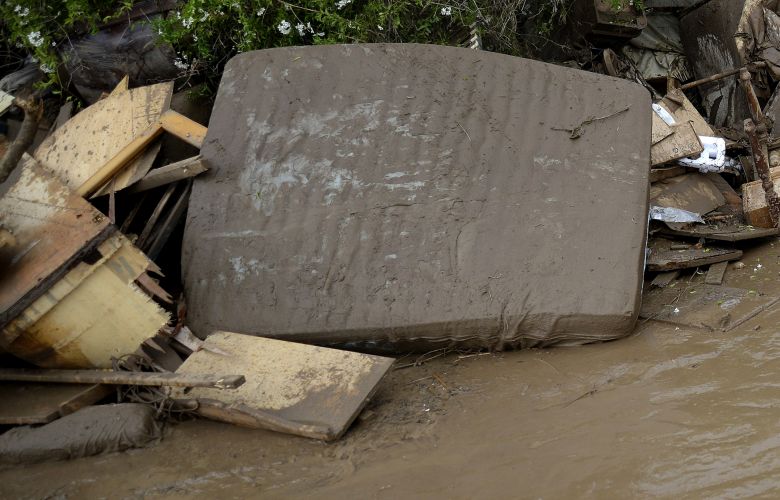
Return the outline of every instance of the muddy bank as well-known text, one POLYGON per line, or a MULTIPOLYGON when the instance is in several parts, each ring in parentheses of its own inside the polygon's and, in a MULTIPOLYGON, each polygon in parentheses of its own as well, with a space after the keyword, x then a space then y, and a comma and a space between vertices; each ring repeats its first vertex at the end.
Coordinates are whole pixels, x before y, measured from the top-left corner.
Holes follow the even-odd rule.
MULTIPOLYGON (((390 374, 367 411, 341 442, 331 444, 200 421, 177 425, 170 436, 157 448, 67 462, 0 471, 3 497, 38 498, 49 496, 94 497, 238 498, 262 494, 264 498, 311 496, 340 499, 348 495, 374 498, 443 496, 461 498, 484 496, 534 498, 628 496, 684 497, 769 495, 780 488, 780 428, 772 408, 778 404, 777 386, 780 382, 780 334, 776 328, 780 311, 774 307, 728 333, 678 327, 653 321, 641 323, 632 337, 606 344, 475 356, 452 354, 421 366, 397 370, 390 374)), ((726 284, 776 294, 780 291, 780 244, 768 243, 745 254, 743 269, 727 271, 726 284)))

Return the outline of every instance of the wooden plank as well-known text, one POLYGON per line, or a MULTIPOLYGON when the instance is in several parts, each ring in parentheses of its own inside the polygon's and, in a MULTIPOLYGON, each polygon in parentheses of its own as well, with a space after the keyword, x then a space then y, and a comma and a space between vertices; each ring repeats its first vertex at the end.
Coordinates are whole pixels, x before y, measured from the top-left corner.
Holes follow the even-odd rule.
POLYGON ((690 123, 698 136, 716 136, 715 132, 694 106, 687 98, 681 89, 674 89, 667 94, 663 99, 660 104, 668 110, 674 117, 677 123, 690 123))
POLYGON ((651 146, 651 165, 655 166, 689 156, 699 156, 704 149, 693 127, 690 123, 683 123, 672 126, 675 133, 651 146))
POLYGON ((0 225, 13 236, 13 245, 6 245, 0 258, 0 266, 4 270, 0 274, 0 329, 43 294, 73 266, 115 231, 105 216, 42 168, 30 156, 24 156, 20 167, 15 170, 0 190, 0 225))
MULTIPOLYGON (((160 119, 161 114, 169 108, 173 87, 173 81, 154 85, 116 92, 78 113, 50 136, 36 149, 34 156, 44 166, 54 172, 72 189, 79 188, 108 162, 117 156, 123 148, 160 119)), ((155 156, 146 154, 131 162, 117 178, 116 190, 120 190, 142 178, 151 168, 155 156)))
POLYGON ((41 382, 71 384, 100 384, 146 386, 193 387, 220 389, 234 389, 244 384, 246 378, 242 375, 219 375, 208 373, 172 373, 117 371, 101 370, 51 370, 16 368, 0 368, 0 381, 11 382, 41 382))
POLYGON ((652 252, 647 261, 647 270, 657 272, 700 267, 720 262, 736 260, 742 257, 743 252, 739 250, 712 247, 700 248, 693 247, 685 250, 661 250, 652 252))
POLYGON ((189 180, 165 219, 155 231, 151 242, 146 249, 148 256, 152 259, 156 259, 167 242, 170 236, 181 221, 187 208, 192 182, 193 181, 189 180))
POLYGON ((161 186, 196 176, 208 170, 200 155, 151 170, 143 179, 129 188, 129 192, 141 192, 161 186))
POLYGON ((676 223, 665 223, 667 227, 662 227, 659 231, 660 234, 693 238, 703 238, 711 240, 732 242, 763 238, 780 235, 780 228, 755 228, 751 226, 721 226, 699 225, 676 223))
POLYGON ((0 425, 23 425, 44 424, 84 407, 96 403, 111 393, 113 389, 102 385, 3 382, 0 386, 0 425))
POLYGON ((678 278, 680 274, 679 269, 674 271, 662 272, 655 277, 651 283, 651 285, 657 287, 662 288, 667 286, 673 281, 678 278))
POLYGON ((14 98, 15 99, 13 95, 7 93, 1 90, 0 91, 0 117, 13 105, 14 98))
POLYGON ((187 393, 177 389, 172 392, 175 399, 198 399, 201 416, 251 427, 263 428, 326 440, 336 439, 343 434, 362 408, 394 361, 389 358, 226 332, 216 332, 206 339, 206 344, 230 353, 230 357, 203 350, 194 352, 175 373, 208 373, 228 368, 245 374, 246 383, 235 391, 219 392, 209 389, 193 389, 187 393))
POLYGON ((705 277, 705 283, 711 285, 721 285, 728 265, 728 262, 720 262, 715 264, 711 264, 705 277))
MULTIPOLYGON (((742 185, 742 193, 743 211, 747 222, 753 226, 763 228, 773 228, 773 227, 761 181, 757 181, 749 182, 742 185)), ((780 167, 770 168, 770 176, 776 193, 780 194, 780 167)))
POLYGON ((150 216, 145 226, 136 242, 139 248, 145 249, 147 240, 151 234, 153 229, 158 221, 177 186, 176 184, 169 185, 150 216))
POLYGON ((653 183, 661 181, 670 178, 682 175, 686 173, 686 168, 681 166, 672 166, 674 167, 656 168, 651 169, 650 174, 650 182, 653 183))
POLYGON ((669 178, 651 185, 649 196, 651 205, 678 208, 686 210, 703 215, 712 211, 725 204, 726 200, 721 193, 707 176, 697 173, 690 173, 685 175, 669 178))
POLYGON ((651 144, 655 144, 668 137, 674 133, 674 129, 673 129, 668 125, 663 120, 656 112, 652 112, 652 133, 651 144))
POLYGON ((146 130, 137 136, 128 144, 123 148, 112 158, 91 175, 87 180, 76 189, 77 193, 82 196, 87 197, 96 191, 140 155, 149 144, 162 133, 163 129, 159 122, 155 122, 146 130))
POLYGON ((207 131, 206 127, 172 110, 164 112, 160 119, 162 125, 166 132, 170 133, 182 140, 195 147, 200 148, 205 138, 207 131))

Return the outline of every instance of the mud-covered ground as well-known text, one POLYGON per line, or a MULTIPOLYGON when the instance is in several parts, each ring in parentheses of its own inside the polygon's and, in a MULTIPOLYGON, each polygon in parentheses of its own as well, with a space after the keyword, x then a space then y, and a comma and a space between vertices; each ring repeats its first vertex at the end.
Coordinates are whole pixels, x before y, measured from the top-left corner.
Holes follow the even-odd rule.
MULTIPOLYGON (((675 498, 779 496, 780 492, 780 422, 775 411, 780 401, 780 303, 728 332, 678 326, 654 321, 640 321, 633 336, 616 342, 580 347, 475 355, 452 353, 420 365, 395 370, 388 377, 369 406, 343 440, 332 444, 203 421, 190 421, 174 426, 158 447, 72 461, 0 470, 0 496, 7 498, 239 498, 254 497, 273 498, 315 496, 321 498, 459 498, 664 497, 675 498)), ((730 264, 724 284, 780 297, 780 241, 773 240, 746 252, 741 270, 730 264)), ((698 282, 703 274, 683 277, 698 282)), ((401 360, 400 367, 413 361, 414 357, 401 360)))

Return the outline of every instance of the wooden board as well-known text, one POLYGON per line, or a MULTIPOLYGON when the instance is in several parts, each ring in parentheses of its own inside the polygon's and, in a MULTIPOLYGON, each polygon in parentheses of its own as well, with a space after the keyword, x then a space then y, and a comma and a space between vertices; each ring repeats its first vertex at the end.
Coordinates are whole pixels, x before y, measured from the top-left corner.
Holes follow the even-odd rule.
POLYGON ((114 389, 102 385, 80 384, 65 384, 2 382, 0 386, 0 425, 21 425, 44 424, 66 415, 86 406, 94 404, 112 393, 114 389))
POLYGON ((662 288, 668 286, 672 282, 680 276, 680 270, 673 271, 663 272, 659 274, 652 280, 651 285, 662 288))
POLYGON ((652 136, 651 143, 655 144, 668 137, 674 133, 674 131, 656 112, 652 112, 652 136))
POLYGON ((689 156, 699 156, 704 149, 693 127, 690 123, 683 123, 672 126, 675 133, 651 146, 651 165, 655 166, 689 156))
POLYGON ((0 89, 0 117, 12 106, 14 100, 14 96, 5 92, 0 89))
POLYGON ((710 266, 705 277, 705 283, 709 285, 718 285, 722 284, 724 277, 728 264, 727 262, 719 262, 710 266))
POLYGON ((707 136, 711 137, 716 135, 712 128, 702 116, 691 102, 687 98, 682 90, 678 89, 674 89, 666 95, 660 104, 668 110, 674 117, 677 123, 691 123, 696 134, 700 136, 707 136))
POLYGON ((725 199, 722 194, 706 175, 696 173, 691 173, 670 178, 653 184, 650 189, 650 204, 656 206, 678 208, 703 215, 712 211, 725 204, 725 199))
POLYGON ((200 155, 193 157, 158 168, 152 170, 140 181, 130 188, 129 192, 141 192, 192 177, 196 176, 208 170, 200 155))
POLYGON ((14 244, 2 246, 0 253, 0 329, 39 297, 75 263, 91 251, 115 230, 105 216, 82 198, 76 195, 27 155, 21 166, 16 169, 2 187, 4 194, 0 194, 0 225, 13 236, 14 244))
MULTIPOLYGON (((160 118, 161 114, 169 108, 173 85, 173 81, 114 93, 83 110, 59 128, 38 147, 33 155, 39 162, 56 173, 71 189, 77 189, 137 136, 160 118)), ((144 153, 117 176, 115 189, 120 190, 139 180, 149 171, 159 148, 159 144, 144 153)), ((102 190, 95 195, 105 194, 102 190)))
MULTIPOLYGON (((773 226, 767 205, 764 191, 760 180, 743 184, 742 189, 743 211, 747 222, 755 227, 766 228, 773 228, 773 226)), ((780 196, 780 167, 770 168, 770 176, 772 180, 775 192, 780 196)))
POLYGON ((743 251, 725 248, 711 247, 698 248, 694 247, 677 250, 670 250, 671 243, 667 240, 653 239, 649 244, 651 252, 647 259, 646 270, 654 272, 661 272, 705 266, 719 262, 736 260, 742 257, 743 251))
POLYGON ((201 404, 201 413, 205 416, 252 427, 265 428, 325 440, 337 439, 342 435, 376 389, 377 385, 394 361, 390 358, 363 354, 227 332, 214 332, 204 343, 230 354, 218 354, 204 350, 193 353, 175 373, 211 373, 225 369, 245 375, 246 383, 237 389, 230 391, 197 388, 190 391, 174 390, 173 397, 181 399, 197 399, 201 404))
POLYGON ((687 287, 679 284, 675 287, 657 288, 650 290, 644 295, 640 317, 711 330, 728 331, 751 319, 778 301, 778 297, 759 295, 748 290, 714 285, 700 284, 687 287))
POLYGON ((660 234, 693 238, 703 238, 711 240, 735 242, 770 237, 780 234, 780 228, 757 228, 750 226, 734 226, 718 225, 720 226, 682 223, 665 223, 667 227, 662 227, 659 231, 660 234))

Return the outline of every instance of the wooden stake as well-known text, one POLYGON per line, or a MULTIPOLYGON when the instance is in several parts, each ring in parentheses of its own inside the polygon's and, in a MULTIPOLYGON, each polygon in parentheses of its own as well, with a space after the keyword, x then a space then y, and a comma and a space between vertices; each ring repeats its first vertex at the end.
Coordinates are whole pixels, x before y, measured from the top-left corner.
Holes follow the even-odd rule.
POLYGON ((124 371, 80 370, 29 369, 0 369, 0 381, 70 383, 152 386, 201 387, 223 389, 232 389, 241 386, 245 381, 245 377, 241 375, 187 374, 179 373, 138 372, 124 371))

